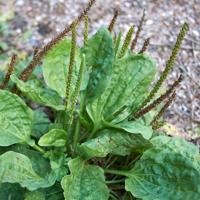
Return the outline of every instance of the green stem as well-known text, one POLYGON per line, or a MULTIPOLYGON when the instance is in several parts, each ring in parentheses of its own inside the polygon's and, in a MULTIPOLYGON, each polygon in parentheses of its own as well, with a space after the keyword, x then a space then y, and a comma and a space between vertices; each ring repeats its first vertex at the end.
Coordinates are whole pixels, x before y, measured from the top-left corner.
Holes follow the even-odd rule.
POLYGON ((120 183, 125 181, 125 179, 120 179, 116 180, 106 181, 106 184, 115 184, 120 183))
POLYGON ((109 122, 103 121, 102 122, 103 126, 106 128, 113 128, 118 129, 120 128, 116 125, 109 122))
POLYGON ((46 152, 40 147, 36 144, 35 144, 31 147, 34 149, 42 153, 43 154, 46 152))
POLYGON ((107 166, 106 164, 106 168, 108 168, 113 165, 118 158, 116 157, 114 158, 113 159, 107 166))
POLYGON ((94 126, 91 132, 88 137, 88 139, 92 139, 93 138, 95 134, 98 129, 97 126, 94 126))
MULTIPOLYGON (((80 136, 80 131, 81 123, 79 115, 77 121, 77 123, 76 124, 74 136, 73 141, 73 148, 75 149, 78 142, 79 142, 80 136)), ((84 108, 85 102, 86 92, 84 91, 81 95, 80 102, 80 106, 79 113, 82 113, 84 108)))
POLYGON ((116 170, 108 169, 104 169, 104 172, 109 174, 113 174, 122 176, 126 176, 129 174, 125 171, 116 170))

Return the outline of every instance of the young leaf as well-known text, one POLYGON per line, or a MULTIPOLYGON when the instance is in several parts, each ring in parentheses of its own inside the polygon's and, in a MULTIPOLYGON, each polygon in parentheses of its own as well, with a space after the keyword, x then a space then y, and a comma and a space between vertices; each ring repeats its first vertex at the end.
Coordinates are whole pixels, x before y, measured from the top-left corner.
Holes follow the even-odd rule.
POLYGON ((155 147, 150 149, 145 152, 139 161, 137 161, 133 169, 127 173, 128 178, 125 182, 125 186, 126 190, 131 192, 135 197, 140 198, 144 200, 149 200, 160 199, 164 200, 177 199, 191 199, 198 200, 200 196, 200 186, 199 182, 200 178, 200 163, 198 160, 199 153, 193 148, 192 149, 190 144, 182 140, 172 138, 168 139, 162 138, 154 139, 155 147), (184 149, 184 153, 180 151, 184 149))
MULTIPOLYGON (((58 93, 61 97, 65 97, 66 93, 66 78, 68 73, 68 69, 70 58, 71 40, 67 39, 60 41, 51 51, 49 51, 43 60, 43 66, 42 66, 44 78, 46 83, 48 87, 58 92, 58 93)), ((76 83, 79 69, 80 63, 79 49, 77 47, 76 52, 76 62, 74 67, 72 83, 72 89, 74 89, 75 83, 76 83)))
POLYGON ((66 106, 62 105, 62 99, 56 91, 46 88, 41 88, 43 87, 36 85, 33 81, 32 83, 26 82, 26 83, 20 80, 15 76, 17 75, 13 75, 12 74, 11 79, 17 86, 20 91, 26 96, 34 102, 38 103, 42 105, 50 107, 56 110, 64 110, 66 106))
POLYGON ((0 146, 7 146, 18 143, 27 143, 31 142, 30 133, 31 135, 31 129, 33 114, 32 110, 28 108, 24 102, 16 95, 4 90, 0 90, 0 114, 1 112, 0 119, 0 146))
POLYGON ((81 144, 78 148, 78 152, 83 158, 88 159, 95 157, 105 157, 109 154, 124 156, 128 155, 132 152, 142 152, 147 149, 151 147, 151 143, 147 140, 146 140, 139 134, 130 134, 123 131, 111 129, 110 130, 108 129, 109 130, 104 130, 99 133, 98 132, 98 137, 95 138, 87 141, 81 144))
POLYGON ((65 200, 80 200, 78 199, 85 200, 108 200, 109 196, 109 191, 105 183, 104 173, 102 169, 99 167, 87 164, 85 161, 80 158, 75 158, 68 163, 71 174, 64 177, 62 180, 61 184, 64 191, 65 200))
POLYGON ((32 191, 33 190, 44 187, 48 187, 54 184, 55 180, 55 178, 54 174, 49 174, 45 179, 36 174, 32 167, 32 165, 30 159, 26 156, 22 154, 11 151, 8 151, 0 156, 0 167, 1 165, 0 172, 1 182, 4 183, 6 182, 11 183, 18 183, 23 187, 25 187, 32 191))
POLYGON ((87 44, 83 50, 84 55, 85 53, 86 59, 86 65, 89 70, 91 67, 91 72, 89 81, 87 89, 87 93, 89 100, 92 100, 96 98, 100 95, 102 94, 109 82, 111 77, 114 59, 114 46, 111 34, 110 33, 107 29, 108 28, 102 28, 90 39, 89 39, 87 44))
POLYGON ((38 143, 41 146, 51 146, 60 147, 65 146, 66 142, 67 134, 63 129, 53 129, 51 130, 47 133, 41 137, 38 143))
POLYGON ((129 54, 123 59, 119 60, 115 63, 113 75, 109 85, 104 93, 97 99, 92 103, 87 105, 87 111, 95 126, 100 126, 101 120, 103 119, 109 122, 115 119, 115 122, 121 122, 116 120, 116 118, 122 109, 128 107, 127 112, 123 116, 122 120, 129 116, 132 111, 138 108, 144 98, 147 94, 149 85, 152 81, 155 75, 155 63, 148 56, 144 55, 137 55, 129 54))

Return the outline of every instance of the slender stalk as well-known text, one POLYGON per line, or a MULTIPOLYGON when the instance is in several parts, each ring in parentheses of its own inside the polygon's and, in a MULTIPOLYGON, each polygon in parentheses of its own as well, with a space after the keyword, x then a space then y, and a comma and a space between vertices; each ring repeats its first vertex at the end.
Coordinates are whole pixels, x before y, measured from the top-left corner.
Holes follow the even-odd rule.
POLYGON ((94 126, 91 132, 88 137, 88 139, 92 139, 93 138, 95 134, 98 129, 96 126, 94 126))
POLYGON ((11 59, 11 61, 8 68, 5 78, 2 84, 0 84, 0 89, 5 89, 7 86, 10 79, 10 77, 14 69, 14 65, 15 65, 17 60, 17 56, 15 55, 13 55, 11 59))
MULTIPOLYGON (((73 114, 76 104, 80 90, 80 89, 83 75, 85 63, 85 55, 83 55, 82 58, 80 67, 79 72, 78 78, 75 89, 73 98, 72 99, 72 104, 70 114, 71 118, 70 116, 70 125, 71 125, 73 118, 73 114)), ((77 125, 75 129, 74 140, 73 139, 74 143, 73 142, 74 149, 78 141, 80 132, 80 120, 78 120, 77 123, 77 125)), ((80 108, 81 112, 83 108, 83 103, 85 102, 81 102, 80 108)))
POLYGON ((105 167, 108 168, 114 164, 117 160, 118 158, 116 156, 115 159, 114 157, 112 161, 111 159, 111 162, 105 167))
POLYGON ((114 184, 121 183, 125 181, 125 179, 117 179, 119 180, 114 180, 106 181, 106 184, 114 184))
POLYGON ((127 176, 127 172, 126 171, 116 170, 108 169, 104 169, 104 172, 109 174, 113 174, 123 176, 127 176))
POLYGON ((158 91, 168 75, 174 65, 175 60, 177 56, 179 50, 182 42, 184 38, 186 33, 189 29, 189 27, 187 23, 184 23, 181 29, 179 35, 178 33, 177 39, 175 45, 173 49, 170 57, 166 64, 166 66, 158 81, 157 81, 155 85, 148 96, 144 101, 141 106, 141 108, 142 108, 148 104, 152 99, 158 91))
POLYGON ((46 152, 40 147, 36 144, 35 143, 32 147, 31 145, 32 148, 42 153, 43 154, 46 152))

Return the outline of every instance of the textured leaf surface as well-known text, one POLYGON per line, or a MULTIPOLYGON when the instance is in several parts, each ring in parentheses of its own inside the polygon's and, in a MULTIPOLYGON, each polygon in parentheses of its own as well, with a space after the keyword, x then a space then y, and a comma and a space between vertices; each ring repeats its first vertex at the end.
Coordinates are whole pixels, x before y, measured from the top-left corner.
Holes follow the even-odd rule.
POLYGON ((18 79, 15 75, 11 75, 11 80, 15 83, 22 93, 34 102, 35 102, 42 105, 50 107, 56 110, 64 110, 65 108, 64 104, 63 106, 62 103, 62 99, 56 91, 46 88, 41 88, 43 87, 39 86, 33 82, 29 83, 30 82, 26 82, 26 83, 18 79))
POLYGON ((60 183, 57 183, 52 186, 48 188, 45 188, 39 190, 45 194, 45 200, 64 200, 63 191, 61 187, 60 183))
POLYGON ((0 90, 0 142, 0 146, 8 146, 17 143, 29 143, 31 139, 30 140, 31 129, 33 114, 32 110, 28 108, 24 102, 16 95, 4 90, 0 90))
POLYGON ((48 132, 50 127, 51 123, 47 115, 43 111, 38 109, 39 110, 35 110, 34 113, 32 128, 32 136, 38 139, 44 134, 48 132))
MULTIPOLYGON (((71 42, 69 39, 65 39, 60 42, 50 51, 48 53, 43 60, 43 64, 42 68, 45 81, 49 88, 50 88, 58 92, 58 93, 61 97, 65 97, 66 87, 66 78, 67 76, 69 63, 70 57, 71 42)), ((76 54, 77 54, 75 70, 74 70, 72 82, 72 87, 74 88, 78 75, 78 69, 80 65, 80 58, 78 48, 76 54)))
POLYGON ((51 130, 47 133, 41 137, 38 143, 41 146, 54 146, 58 147, 65 146, 67 138, 67 132, 62 129, 53 129, 51 130))
POLYGON ((87 159, 89 159, 95 157, 104 157, 110 153, 112 154, 124 156, 129 154, 134 151, 140 152, 145 150, 146 149, 151 147, 151 143, 147 140, 146 140, 139 134, 129 134, 123 131, 116 130, 112 129, 114 130, 104 130, 99 133, 99 136, 93 139, 87 141, 81 144, 78 149, 79 154, 83 157, 87 159))
POLYGON ((44 178, 51 172, 51 168, 49 160, 47 158, 43 157, 41 153, 37 151, 30 149, 29 146, 25 145, 20 145, 19 144, 12 146, 10 149, 10 151, 14 151, 14 152, 22 154, 29 158, 31 162, 32 167, 34 171, 37 174, 41 177, 44 178))
POLYGON ((25 200, 45 200, 45 196, 42 192, 36 191, 32 191, 34 192, 30 192, 26 193, 25 200))
POLYGON ((64 191, 65 200, 107 200, 109 196, 109 191, 105 183, 104 173, 102 169, 99 167, 87 164, 86 162, 79 158, 77 158, 70 161, 69 162, 69 167, 71 174, 64 177, 62 180, 61 184, 64 191))
POLYGON ((68 162, 70 158, 67 157, 66 153, 64 148, 59 148, 57 149, 51 150, 45 153, 45 157, 48 157, 50 161, 51 167, 51 169, 55 172, 57 181, 61 181, 62 178, 66 175, 67 175, 68 171, 69 171, 68 169, 67 162, 68 162))
POLYGON ((20 186, 19 184, 3 183, 0 186, 0 199, 3 200, 22 200, 24 199, 25 189, 21 187, 20 186))
POLYGON ((170 150, 174 152, 182 154, 184 156, 188 157, 195 156, 199 155, 199 151, 198 147, 193 144, 188 142, 182 138, 178 137, 173 137, 173 138, 166 136, 158 136, 151 139, 152 144, 157 148, 165 148, 170 150))
POLYGON ((144 200, 167 200, 174 199, 179 200, 186 199, 190 200, 191 199, 198 200, 200 197, 200 164, 198 160, 199 154, 191 146, 191 145, 178 139, 170 138, 166 138, 166 142, 162 137, 153 140, 155 141, 159 141, 155 147, 150 149, 145 152, 139 161, 137 161, 133 169, 127 174, 128 178, 125 182, 126 190, 131 192, 135 197, 140 198, 144 200))
POLYGON ((150 84, 154 78, 155 74, 155 64, 150 58, 145 55, 137 55, 129 54, 128 56, 122 59, 117 61, 114 66, 114 71, 112 75, 112 78, 109 85, 103 94, 97 99, 92 103, 87 105, 87 111, 94 124, 98 124, 103 119, 106 121, 110 121, 115 120, 115 123, 119 122, 126 118, 130 113, 130 107, 132 111, 138 108, 142 101, 146 95, 150 84), (124 111, 123 117, 118 120, 115 119, 118 115, 124 111))
POLYGON ((8 151, 0 156, 0 175, 2 183, 8 182, 9 183, 19 183, 22 187, 26 187, 30 190, 34 190, 41 187, 48 187, 54 184, 55 180, 55 178, 52 173, 52 175, 50 175, 45 179, 41 177, 37 174, 35 172, 33 169, 30 159, 26 156, 22 154, 11 151, 8 151))
POLYGON ((116 123, 116 127, 120 127, 118 128, 124 130, 127 132, 135 134, 140 134, 146 139, 150 139, 153 133, 152 127, 150 126, 148 126, 144 124, 140 121, 139 120, 137 121, 130 121, 126 120, 121 122, 117 124, 116 123))
POLYGON ((88 42, 86 46, 83 50, 83 52, 86 56, 86 62, 87 68, 91 68, 91 72, 87 90, 89 100, 92 100, 102 94, 109 82, 111 77, 114 59, 114 46, 111 34, 110 33, 107 28, 101 28, 88 42))

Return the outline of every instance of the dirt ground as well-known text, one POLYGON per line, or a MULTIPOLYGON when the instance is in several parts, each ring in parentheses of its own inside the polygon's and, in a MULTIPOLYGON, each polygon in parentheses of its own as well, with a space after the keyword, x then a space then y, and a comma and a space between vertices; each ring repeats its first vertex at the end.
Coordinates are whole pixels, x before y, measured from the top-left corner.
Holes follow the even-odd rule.
MULTIPOLYGON (((173 70, 168 78, 166 83, 169 85, 177 78, 180 73, 184 75, 184 80, 177 92, 177 96, 175 101, 170 107, 165 114, 165 119, 172 124, 176 125, 180 132, 184 132, 195 137, 200 137, 200 45, 200 0, 143 0, 97 0, 96 4, 90 12, 90 29, 91 35, 98 28, 102 26, 107 26, 113 14, 113 9, 120 6, 120 15, 116 25, 115 30, 117 32, 121 29, 127 30, 131 24, 137 26, 142 15, 143 9, 146 9, 146 18, 142 33, 137 46, 137 50, 139 50, 145 38, 152 37, 148 51, 156 60, 158 69, 162 71, 168 58, 169 58, 172 47, 175 42, 177 34, 184 21, 188 22, 190 26, 190 30, 185 39, 173 70)), ((51 37, 61 30, 75 18, 87 2, 87 0, 5 0, 0 0, 0 8, 1 15, 10 14, 6 22, 9 26, 7 33, 0 36, 0 40, 8 44, 9 48, 1 53, 9 55, 12 51, 16 50, 22 52, 32 53, 34 47, 37 46, 39 47, 48 42, 51 37)), ((79 33, 81 36, 82 24, 79 33)))

